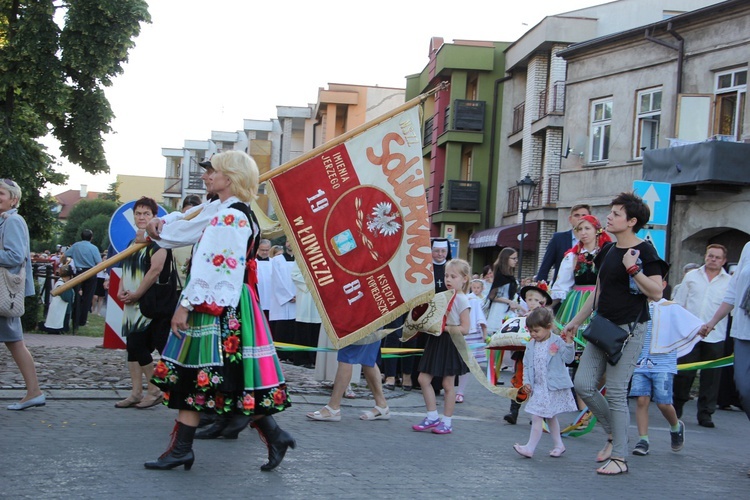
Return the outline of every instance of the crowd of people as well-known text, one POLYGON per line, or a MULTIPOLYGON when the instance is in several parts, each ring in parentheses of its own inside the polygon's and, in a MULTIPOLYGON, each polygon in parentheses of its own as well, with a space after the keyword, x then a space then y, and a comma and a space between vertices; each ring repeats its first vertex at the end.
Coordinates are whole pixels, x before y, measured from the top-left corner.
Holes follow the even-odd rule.
MULTIPOLYGON (((182 211, 158 218, 156 201, 143 197, 133 206, 137 235, 132 243, 145 243, 124 260, 116 299, 123 304, 122 334, 127 344, 127 366, 132 379, 131 395, 114 405, 118 408, 146 408, 162 403, 178 412, 171 443, 163 455, 143 465, 149 469, 190 468, 194 462, 193 439, 235 439, 248 425, 258 430, 268 447, 268 460, 260 469, 273 471, 296 442, 272 417, 292 405, 283 373, 283 362, 314 369, 317 379, 333 381, 332 397, 324 407, 306 414, 311 421, 340 422, 342 398, 351 396, 351 384, 359 382, 361 369, 374 398, 374 408, 359 415, 362 420, 390 420, 387 391, 421 389, 427 415, 411 429, 450 435, 456 405, 465 403, 465 388, 474 376, 469 368, 477 363, 489 370, 487 345, 510 335, 526 339, 511 349, 501 349, 495 365, 512 369, 511 384, 519 390, 503 420, 515 425, 523 407, 531 420, 529 442, 512 447, 523 457, 532 458, 546 426, 554 443, 549 455, 556 458, 564 454, 560 415, 578 411, 583 415, 574 425, 585 426, 593 415, 608 437, 597 457, 599 475, 616 475, 629 472, 628 455, 648 455, 648 406, 653 399, 669 425, 672 451, 681 451, 686 436, 682 413, 697 371, 677 369, 680 364, 713 361, 734 352, 733 376, 727 369, 700 369, 697 424, 712 429, 715 409, 739 406, 750 416, 750 243, 746 244, 732 274, 726 271, 727 249, 718 243, 707 246, 704 265, 688 267, 670 302, 666 278, 668 267, 651 244, 635 236, 649 219, 649 207, 633 193, 622 193, 612 200, 605 225, 583 204, 570 210, 570 230, 554 234, 535 277, 518 281, 518 254, 515 248, 503 248, 494 262, 473 275, 468 261, 451 258, 447 240, 434 239, 432 251, 436 293, 456 292, 445 313, 444 330, 436 335, 420 335, 403 345, 399 338, 404 316, 387 325, 391 333, 381 340, 328 352, 314 352, 330 343, 290 242, 277 249, 260 236, 260 229, 249 203, 257 197, 258 173, 254 160, 243 152, 226 152, 201 163, 209 200, 186 199, 182 211), (666 304, 675 304, 698 325, 686 349, 654 350, 658 336, 688 336, 651 321, 666 304), (176 293, 168 314, 146 313, 146 292, 173 274, 176 293), (624 332, 616 355, 593 339, 604 321, 624 332), (381 358, 380 347, 423 347, 422 357, 381 358), (639 438, 634 448, 628 446, 629 397, 635 398, 639 438), (443 393, 443 415, 438 414, 438 396, 443 393)), ((28 230, 17 210, 22 190, 10 179, 0 180, 0 269, 24 276, 24 295, 34 294, 28 230)), ((88 314, 99 312, 109 280, 105 271, 52 298, 44 327, 51 333, 64 333, 74 303, 72 322, 85 326, 88 314)), ((47 404, 37 380, 33 359, 24 344, 19 316, 0 316, 0 340, 6 344, 23 376, 28 392, 8 410, 21 410, 47 404)), ((90 230, 83 230, 79 241, 53 255, 36 256, 36 260, 55 263, 56 289, 103 261, 90 230)))

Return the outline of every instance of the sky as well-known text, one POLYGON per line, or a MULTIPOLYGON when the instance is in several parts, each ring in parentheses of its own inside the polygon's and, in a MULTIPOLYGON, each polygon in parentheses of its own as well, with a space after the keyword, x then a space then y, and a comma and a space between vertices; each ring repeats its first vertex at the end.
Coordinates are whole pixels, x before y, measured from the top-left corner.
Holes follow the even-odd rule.
MULTIPOLYGON (((405 76, 421 72, 427 63, 431 37, 442 37, 447 44, 456 39, 514 41, 546 16, 600 4, 607 0, 526 0, 522 2, 503 0, 434 0, 428 3, 411 0, 380 0, 368 3, 339 0, 295 0, 260 2, 240 0, 148 0, 152 23, 144 25, 122 73, 105 92, 116 117, 111 124, 114 133, 106 135, 104 147, 111 173, 94 176, 63 160, 57 170, 70 175, 66 186, 49 186, 53 194, 87 185, 89 191, 106 191, 118 174, 163 177, 166 164, 160 148, 182 148, 184 140, 207 140, 212 130, 235 131, 242 129, 244 119, 268 120, 276 117, 276 106, 303 106, 316 102, 318 89, 336 83, 404 88, 405 76), (466 14, 455 16, 455 5, 461 5, 466 14)), ((59 155, 52 141, 46 141, 53 155, 59 155)))

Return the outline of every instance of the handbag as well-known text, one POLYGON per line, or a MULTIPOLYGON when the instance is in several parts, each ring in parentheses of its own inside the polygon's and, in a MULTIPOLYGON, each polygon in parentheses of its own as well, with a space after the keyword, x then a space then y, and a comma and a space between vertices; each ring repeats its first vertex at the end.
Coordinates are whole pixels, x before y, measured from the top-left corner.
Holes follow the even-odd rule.
MULTIPOLYGON (((634 331, 640 319, 642 312, 639 314, 638 319, 629 326, 629 330, 625 330, 615 323, 598 314, 594 316, 582 334, 585 339, 603 351, 608 363, 613 366, 617 364, 622 356, 623 351, 634 331)), ((597 290, 593 291, 596 295, 597 290)))
MULTIPOLYGON (((25 309, 25 272, 26 260, 25 257, 18 274, 11 273, 9 269, 4 267, 0 267, 0 316, 10 318, 20 317, 24 315, 25 309)), ((3 230, 0 234, 0 248, 4 248, 4 226, 3 230)))
POLYGON ((175 311, 179 298, 179 294, 177 290, 177 283, 179 279, 173 260, 171 250, 167 250, 168 256, 166 260, 167 264, 162 270, 157 280, 144 294, 139 301, 140 311, 146 318, 155 319, 169 317, 171 318, 175 311))

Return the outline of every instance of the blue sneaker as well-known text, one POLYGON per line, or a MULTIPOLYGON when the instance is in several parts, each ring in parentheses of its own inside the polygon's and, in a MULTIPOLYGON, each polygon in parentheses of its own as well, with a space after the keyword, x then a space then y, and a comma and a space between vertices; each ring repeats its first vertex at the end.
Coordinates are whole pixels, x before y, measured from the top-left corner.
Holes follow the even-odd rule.
POLYGON ((450 426, 445 425, 445 423, 441 421, 437 426, 432 429, 432 433, 439 434, 448 434, 452 433, 452 427, 450 426))
POLYGON ((434 420, 429 420, 426 416, 421 423, 412 426, 413 431, 423 431, 435 428, 441 423, 440 419, 438 418, 434 420))

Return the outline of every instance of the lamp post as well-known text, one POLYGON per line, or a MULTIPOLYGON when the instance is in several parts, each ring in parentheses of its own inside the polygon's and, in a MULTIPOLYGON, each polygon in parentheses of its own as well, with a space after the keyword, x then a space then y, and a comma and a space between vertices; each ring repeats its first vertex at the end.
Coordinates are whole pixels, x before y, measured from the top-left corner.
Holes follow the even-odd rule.
POLYGON ((519 283, 522 279, 523 253, 524 248, 525 228, 526 216, 529 211, 529 207, 533 194, 534 190, 537 185, 535 181, 531 179, 529 175, 526 175, 522 180, 517 182, 517 186, 519 191, 520 207, 522 218, 518 267, 518 275, 519 283))

